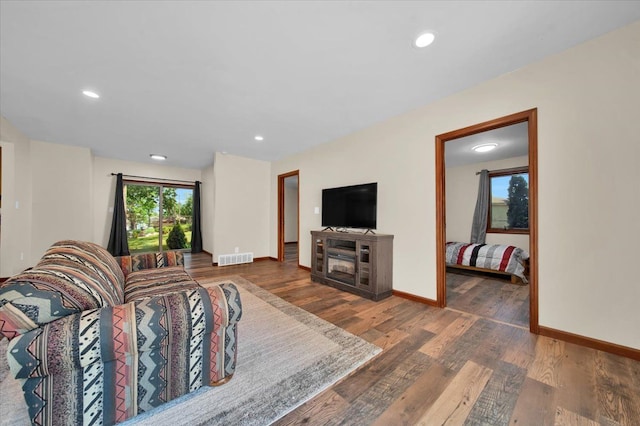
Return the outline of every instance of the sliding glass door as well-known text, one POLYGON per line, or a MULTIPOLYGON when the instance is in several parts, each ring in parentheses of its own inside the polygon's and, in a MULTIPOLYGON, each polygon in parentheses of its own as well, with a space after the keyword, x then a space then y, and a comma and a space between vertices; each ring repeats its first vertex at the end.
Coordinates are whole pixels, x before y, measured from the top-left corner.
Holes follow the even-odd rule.
POLYGON ((125 182, 125 207, 127 218, 127 232, 129 249, 131 253, 151 252, 186 249, 191 248, 191 234, 193 203, 193 187, 186 187, 151 183, 131 182, 125 182))

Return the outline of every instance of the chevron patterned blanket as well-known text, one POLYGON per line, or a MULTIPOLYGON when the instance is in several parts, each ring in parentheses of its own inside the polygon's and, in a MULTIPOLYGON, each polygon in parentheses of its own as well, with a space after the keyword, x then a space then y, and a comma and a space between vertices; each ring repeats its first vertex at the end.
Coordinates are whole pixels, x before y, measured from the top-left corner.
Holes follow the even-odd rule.
POLYGON ((524 261, 530 257, 527 252, 520 248, 509 245, 497 245, 475 244, 456 242, 447 242, 445 255, 446 265, 458 265, 467 266, 508 273, 520 277, 526 284, 527 280, 524 274, 525 268, 524 261))

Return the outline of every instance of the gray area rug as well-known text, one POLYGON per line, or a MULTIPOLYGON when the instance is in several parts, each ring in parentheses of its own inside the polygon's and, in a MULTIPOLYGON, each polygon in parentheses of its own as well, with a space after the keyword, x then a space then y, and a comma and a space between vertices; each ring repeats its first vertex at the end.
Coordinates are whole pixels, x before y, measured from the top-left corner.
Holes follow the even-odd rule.
MULTIPOLYGON (((240 290, 243 306, 243 317, 239 325, 237 370, 230 382, 218 387, 205 387, 121 424, 126 425, 267 425, 282 417, 348 375, 379 353, 381 349, 275 296, 241 277, 233 276, 226 279, 199 280, 204 286, 220 282, 234 282, 240 290)), ((20 388, 17 382, 7 374, 6 339, 0 343, 0 425, 20 425, 29 423, 20 388)))

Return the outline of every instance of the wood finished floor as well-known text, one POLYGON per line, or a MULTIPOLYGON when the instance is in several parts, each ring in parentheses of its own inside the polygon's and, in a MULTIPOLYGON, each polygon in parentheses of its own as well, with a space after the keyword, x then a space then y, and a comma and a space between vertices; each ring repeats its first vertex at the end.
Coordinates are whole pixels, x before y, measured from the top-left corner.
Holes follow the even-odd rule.
POLYGON ((446 273, 447 299, 447 307, 453 309, 510 324, 527 328, 529 327, 529 284, 512 284, 510 280, 458 270, 446 273))
POLYGON ((195 279, 239 275, 280 297, 382 348, 382 353, 348 377, 279 420, 275 425, 442 425, 640 425, 640 362, 549 338, 530 334, 526 329, 455 310, 435 308, 394 296, 375 302, 310 281, 309 273, 290 264, 264 260, 246 265, 212 267, 209 255, 186 255, 186 266, 195 279))

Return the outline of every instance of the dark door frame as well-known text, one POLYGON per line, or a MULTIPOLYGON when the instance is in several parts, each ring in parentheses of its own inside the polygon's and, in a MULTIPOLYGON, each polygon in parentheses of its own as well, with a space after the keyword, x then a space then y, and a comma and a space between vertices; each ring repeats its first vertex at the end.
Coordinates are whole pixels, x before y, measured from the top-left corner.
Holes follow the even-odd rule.
POLYGON ((530 265, 530 331, 539 335, 538 296, 538 196, 537 141, 537 108, 528 110, 513 114, 446 133, 437 135, 435 139, 436 157, 436 254, 437 306, 442 308, 446 307, 446 278, 445 255, 446 233, 445 158, 445 143, 451 140, 523 122, 528 122, 529 197, 529 243, 530 265))
MULTIPOLYGON (((297 176, 298 178, 298 198, 297 202, 298 206, 298 256, 299 256, 299 242, 300 238, 299 229, 300 224, 299 220, 300 216, 299 201, 299 191, 300 187, 299 170, 295 170, 290 172, 278 175, 278 256, 277 260, 280 262, 284 261, 285 229, 284 227, 285 215, 284 211, 285 207, 285 179, 290 177, 297 176)), ((298 266, 299 264, 299 257, 298 258, 298 266)))

